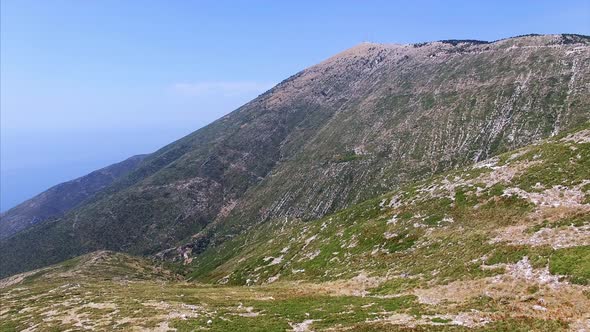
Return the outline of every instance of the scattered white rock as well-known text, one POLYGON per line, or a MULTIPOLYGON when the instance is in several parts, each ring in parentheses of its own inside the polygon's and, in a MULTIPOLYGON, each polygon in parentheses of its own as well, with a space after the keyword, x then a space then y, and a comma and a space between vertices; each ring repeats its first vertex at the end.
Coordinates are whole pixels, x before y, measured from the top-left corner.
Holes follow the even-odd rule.
POLYGON ((280 255, 282 256, 276 257, 276 258, 271 256, 265 257, 264 256, 263 261, 267 262, 270 261, 267 265, 268 266, 276 265, 281 263, 284 257, 284 255, 280 255))
POLYGON ((272 276, 267 279, 266 283, 272 283, 276 281, 280 278, 280 272, 279 274, 272 276))
POLYGON ((289 323, 289 325, 293 328, 292 331, 297 332, 304 332, 309 331, 309 328, 312 323, 320 320, 307 319, 302 322, 298 323, 289 323))
POLYGON ((589 143, 590 143, 590 129, 585 129, 583 130, 575 132, 577 133, 570 134, 565 137, 561 139, 561 141, 566 142, 571 142, 580 144, 589 143))
POLYGON ((317 234, 315 235, 314 235, 310 237, 305 240, 305 243, 302 249, 302 250, 306 248, 311 242, 317 238, 317 234))
POLYGON ((398 234, 394 232, 386 232, 385 231, 384 236, 386 239, 390 239, 398 236, 398 234))
MULTIPOLYGON (((558 287, 566 282, 559 281, 559 276, 553 275, 549 272, 548 268, 546 267, 542 269, 533 269, 532 265, 531 265, 527 256, 524 256, 520 261, 515 264, 505 264, 506 274, 516 279, 521 279, 532 282, 535 282, 542 285, 547 285, 551 287, 558 287)), ((497 276, 496 279, 497 280, 505 276, 497 276)))
POLYGON ((395 225, 397 223, 398 219, 397 213, 396 215, 394 215, 385 223, 388 225, 395 225))
POLYGON ((503 196, 508 196, 515 195, 528 201, 536 205, 544 207, 581 207, 588 204, 581 204, 585 197, 585 195, 581 190, 580 185, 573 188, 569 188, 565 186, 558 185, 540 192, 528 192, 519 188, 508 188, 504 190, 503 196))

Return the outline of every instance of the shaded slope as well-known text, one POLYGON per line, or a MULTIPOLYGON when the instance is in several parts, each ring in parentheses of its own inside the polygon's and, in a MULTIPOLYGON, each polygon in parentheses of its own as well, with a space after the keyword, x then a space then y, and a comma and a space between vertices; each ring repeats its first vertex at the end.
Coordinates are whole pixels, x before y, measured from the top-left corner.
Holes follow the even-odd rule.
POLYGON ((585 84, 590 78, 590 49, 587 38, 557 35, 514 38, 487 44, 467 42, 438 42, 421 45, 390 45, 362 44, 295 75, 232 113, 147 157, 139 168, 83 206, 54 221, 45 223, 0 243, 0 257, 5 275, 41 266, 86 252, 101 249, 119 250, 139 254, 152 254, 171 247, 180 246, 165 255, 187 257, 220 243, 258 222, 294 217, 304 219, 316 218, 395 188, 402 184, 520 146, 569 128, 589 117, 590 95, 585 84))
POLYGON ((123 177, 135 169, 146 155, 137 155, 115 164, 103 168, 71 181, 65 182, 55 186, 28 200, 12 208, 0 215, 0 238, 5 238, 10 236, 37 223, 52 217, 58 217, 75 207, 110 185, 115 181, 123 177))

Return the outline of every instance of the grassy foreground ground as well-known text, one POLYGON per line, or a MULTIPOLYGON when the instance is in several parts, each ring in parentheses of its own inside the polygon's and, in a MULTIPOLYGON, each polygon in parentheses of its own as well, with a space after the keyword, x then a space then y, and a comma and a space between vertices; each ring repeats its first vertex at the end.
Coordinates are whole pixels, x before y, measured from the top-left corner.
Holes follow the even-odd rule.
MULTIPOLYGON (((496 291, 505 293, 501 297, 477 296, 465 302, 424 303, 417 294, 411 292, 389 296, 371 292, 370 283, 362 279, 321 283, 281 282, 259 286, 212 286, 183 281, 173 273, 162 268, 152 267, 148 261, 117 253, 99 252, 80 257, 76 260, 29 275, 22 280, 5 280, 3 286, 0 331, 26 330, 55 331, 74 330, 120 330, 191 331, 198 330, 221 331, 349 330, 360 331, 402 330, 407 331, 508 331, 552 331, 567 330, 569 326, 564 317, 550 317, 525 310, 529 302, 535 303, 542 297, 552 302, 558 297, 562 298, 563 312, 586 311, 590 303, 589 294, 579 296, 574 289, 567 289, 567 297, 548 287, 528 288, 515 277, 509 285, 502 281, 498 282, 496 291), (124 273, 127 279, 118 279, 114 273, 124 273)), ((473 284, 474 289, 444 290, 451 296, 463 296, 457 292, 477 292, 473 284)))

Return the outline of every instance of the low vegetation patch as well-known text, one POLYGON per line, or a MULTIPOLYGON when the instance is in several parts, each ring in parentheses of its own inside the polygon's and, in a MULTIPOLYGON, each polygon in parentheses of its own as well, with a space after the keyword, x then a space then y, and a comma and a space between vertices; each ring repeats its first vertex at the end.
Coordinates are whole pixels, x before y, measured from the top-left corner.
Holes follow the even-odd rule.
POLYGON ((590 246, 581 246, 579 247, 568 248, 557 250, 551 255, 549 262, 549 267, 552 274, 567 276, 572 283, 584 285, 590 285, 590 246))

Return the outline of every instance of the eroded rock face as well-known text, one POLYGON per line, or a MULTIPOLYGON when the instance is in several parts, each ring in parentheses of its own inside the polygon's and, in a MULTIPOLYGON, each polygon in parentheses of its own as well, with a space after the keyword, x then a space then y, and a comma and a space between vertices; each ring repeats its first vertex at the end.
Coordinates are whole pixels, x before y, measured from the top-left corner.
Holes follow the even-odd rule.
POLYGON ((520 37, 489 43, 455 41, 408 45, 361 44, 291 77, 232 113, 147 157, 140 167, 110 188, 109 194, 72 211, 58 221, 43 224, 33 231, 0 243, 4 274, 9 274, 54 262, 94 249, 110 249, 142 254, 151 254, 173 247, 161 256, 186 259, 226 240, 257 223, 292 218, 313 219, 396 188, 403 184, 511 149, 557 133, 589 118, 590 42, 583 36, 552 35, 520 37))

